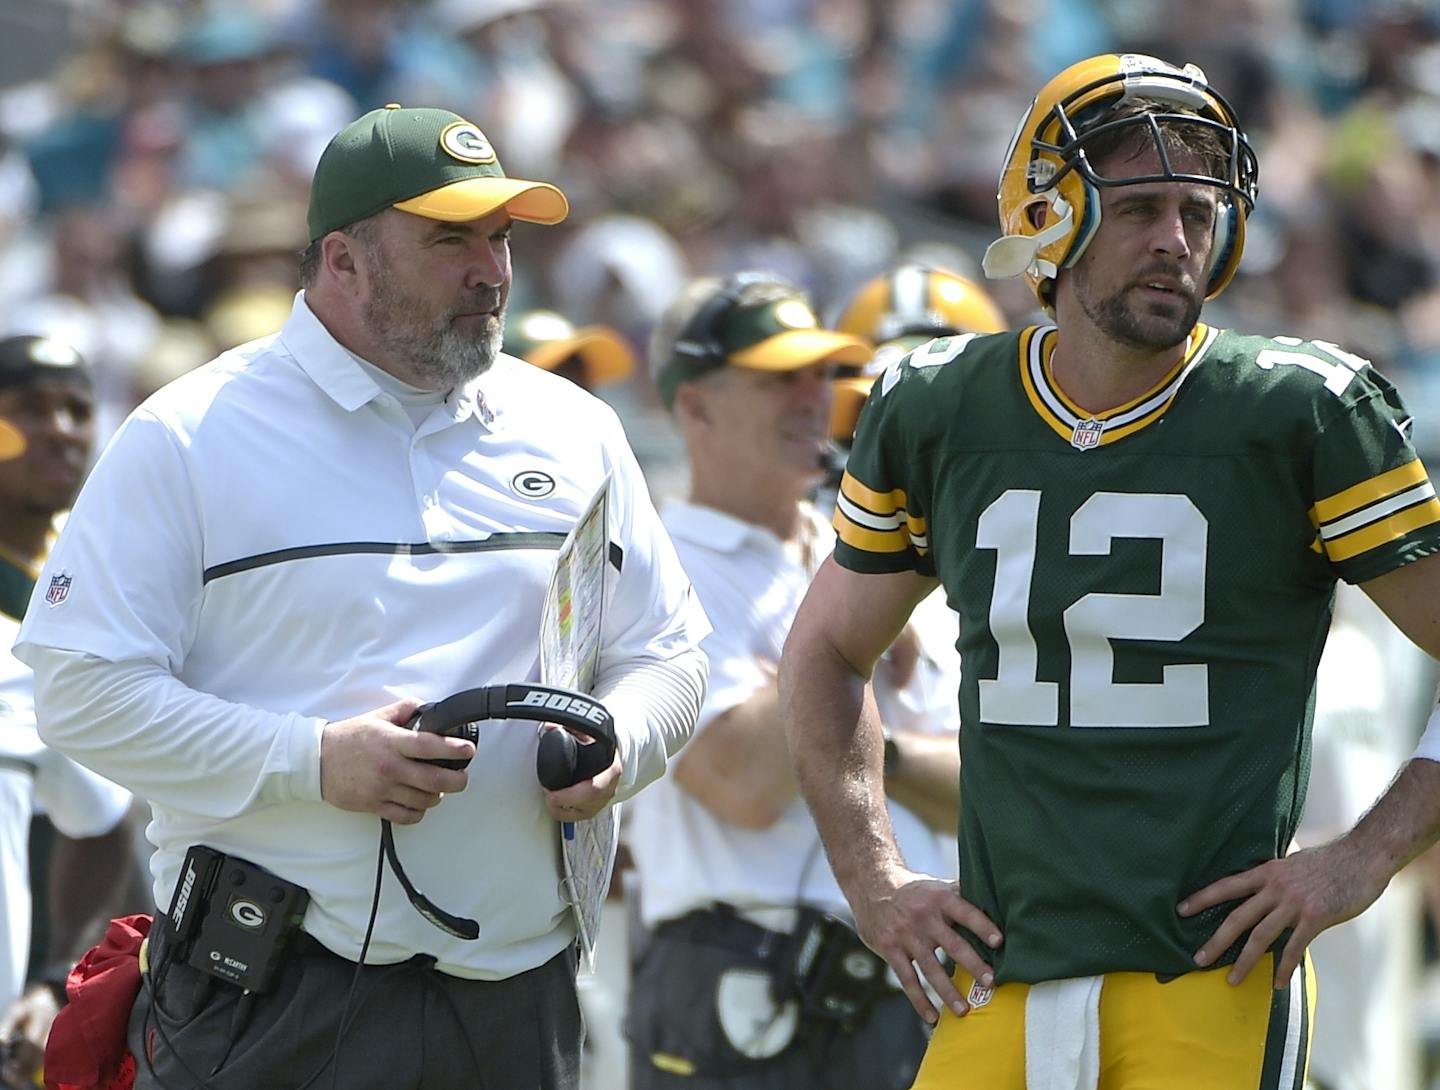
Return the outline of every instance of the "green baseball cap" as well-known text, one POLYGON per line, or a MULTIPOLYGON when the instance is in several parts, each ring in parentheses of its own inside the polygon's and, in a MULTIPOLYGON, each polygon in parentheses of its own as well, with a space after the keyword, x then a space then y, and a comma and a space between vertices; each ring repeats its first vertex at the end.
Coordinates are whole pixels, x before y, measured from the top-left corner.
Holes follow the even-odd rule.
POLYGON ((713 299, 702 306, 677 341, 668 359, 660 361, 654 377, 665 405, 672 408, 678 387, 724 365, 771 372, 798 370, 818 363, 862 365, 873 355, 869 344, 858 337, 821 327, 816 312, 804 296, 796 295, 743 306, 722 285, 713 299))
POLYGON ((450 111, 433 108, 405 108, 393 103, 366 114, 339 132, 329 143, 317 164, 310 191, 308 219, 310 242, 391 207, 432 219, 455 223, 481 218, 504 206, 514 219, 546 224, 559 223, 568 213, 568 201, 555 185, 506 177, 488 139, 476 125, 450 111))
POLYGON ((635 367, 634 351, 616 330, 600 325, 578 327, 558 313, 543 308, 509 316, 506 321, 504 351, 548 371, 553 371, 568 360, 579 357, 588 386, 609 384, 629 377, 635 367))
MULTIPOLYGON (((41 379, 56 378, 89 386, 93 382, 90 370, 78 352, 68 344, 52 337, 30 335, 19 335, 0 339, 0 389, 29 385, 41 379)), ((0 418, 0 462, 20 457, 26 450, 27 442, 23 433, 10 421, 0 418)))
POLYGON ((17 335, 0 339, 0 388, 28 385, 42 378, 59 378, 87 385, 93 384, 93 376, 89 367, 78 351, 69 344, 56 338, 42 335, 17 335))

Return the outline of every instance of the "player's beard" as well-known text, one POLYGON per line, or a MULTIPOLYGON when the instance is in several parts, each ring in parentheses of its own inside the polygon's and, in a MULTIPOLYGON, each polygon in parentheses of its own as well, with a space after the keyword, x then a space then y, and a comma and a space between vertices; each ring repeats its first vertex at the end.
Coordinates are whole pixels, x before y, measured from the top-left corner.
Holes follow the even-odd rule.
POLYGON ((478 335, 464 333, 455 323, 458 316, 496 309, 499 291, 492 288, 467 305, 449 308, 430 320, 425 305, 384 278, 378 278, 365 309, 364 319, 369 336, 380 345, 388 357, 404 361, 410 369, 412 381, 423 388, 442 390, 462 386, 487 370, 494 362, 503 341, 505 310, 501 308, 496 311, 497 320, 478 335))
POLYGON ((1151 351, 1162 351, 1183 343, 1198 322, 1204 300, 1188 278, 1168 268, 1163 274, 1182 282, 1183 290, 1175 294, 1175 307, 1153 308, 1133 299, 1132 292, 1145 284, 1145 276, 1134 277, 1115 292, 1102 297, 1092 290, 1090 280, 1081 274, 1075 281, 1075 298, 1091 322, 1112 340, 1131 347, 1151 351))

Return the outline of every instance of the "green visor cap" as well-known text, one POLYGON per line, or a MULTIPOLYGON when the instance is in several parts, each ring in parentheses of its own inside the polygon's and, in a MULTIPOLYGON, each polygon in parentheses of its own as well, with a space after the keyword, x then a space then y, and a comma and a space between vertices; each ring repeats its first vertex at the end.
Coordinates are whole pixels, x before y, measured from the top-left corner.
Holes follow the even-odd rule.
POLYGON ((796 370, 822 362, 862 366, 873 355, 869 344, 857 337, 820 327, 815 311, 803 298, 791 297, 749 306, 733 305, 724 313, 713 332, 714 346, 677 342, 673 355, 656 379, 664 404, 672 407, 677 387, 723 365, 773 372, 796 370))
POLYGON ((635 362, 633 350, 618 332, 608 327, 596 325, 577 328, 570 321, 554 311, 540 309, 509 316, 505 327, 504 350, 544 370, 553 371, 573 358, 580 361, 588 384, 601 385, 622 380, 633 372, 635 362))
POLYGON ((67 343, 51 337, 38 335, 18 335, 0 339, 0 389, 28 385, 44 378, 61 379, 84 385, 93 385, 93 376, 89 367, 76 349, 67 343))
POLYGON ((310 242, 392 207, 434 220, 461 222, 485 217, 503 206, 514 219, 546 224, 557 224, 568 214, 568 202, 560 190, 551 184, 506 177, 489 141, 477 126, 452 112, 433 108, 403 108, 393 104, 370 112, 340 131, 327 146, 316 168, 310 192, 308 219, 310 242))

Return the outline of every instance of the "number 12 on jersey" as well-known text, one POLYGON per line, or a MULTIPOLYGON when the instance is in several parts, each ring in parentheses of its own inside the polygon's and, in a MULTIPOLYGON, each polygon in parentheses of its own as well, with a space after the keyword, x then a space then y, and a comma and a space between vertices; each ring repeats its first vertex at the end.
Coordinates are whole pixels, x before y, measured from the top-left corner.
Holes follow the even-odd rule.
MULTIPOLYGON (((1208 668, 1204 663, 1164 665, 1160 683, 1115 683, 1112 639, 1175 642, 1195 631, 1204 620, 1207 521, 1191 500, 1185 495, 1096 492, 1070 518, 1068 552, 1070 557, 1110 555, 1115 538, 1151 539, 1160 542, 1160 588, 1157 594, 1087 593, 1062 612, 1069 653, 1069 722, 1072 726, 1138 728, 1203 726, 1209 723, 1208 668)), ((996 552, 995 580, 989 610, 990 631, 998 649, 997 677, 978 680, 980 716, 983 722, 1006 725, 1058 726, 1060 685, 1039 679, 1037 645, 1028 620, 1036 566, 1041 491, 1014 489, 1004 492, 982 512, 977 525, 977 548, 996 552)))

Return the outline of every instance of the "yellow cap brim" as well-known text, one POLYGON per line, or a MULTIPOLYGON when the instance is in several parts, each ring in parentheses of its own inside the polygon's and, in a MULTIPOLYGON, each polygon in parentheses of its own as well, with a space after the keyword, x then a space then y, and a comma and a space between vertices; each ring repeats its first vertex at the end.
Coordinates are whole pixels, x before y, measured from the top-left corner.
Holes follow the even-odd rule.
POLYGON ((770 337, 726 357, 726 363, 755 370, 778 371, 792 370, 824 362, 862 365, 870 360, 873 352, 866 342, 850 335, 824 329, 793 329, 770 337))
POLYGON ((592 385, 607 384, 623 380, 632 374, 635 364, 634 354, 628 343, 615 332, 601 325, 577 330, 574 336, 545 342, 537 346, 525 357, 527 361, 547 371, 553 370, 568 358, 578 355, 585 369, 588 382, 592 385))
POLYGON ((514 219, 550 225, 564 221, 569 211, 568 201, 559 189, 550 184, 503 177, 477 177, 458 181, 393 205, 397 209, 427 218, 448 222, 464 222, 484 217, 504 207, 514 219))
POLYGON ((23 454, 27 445, 24 435, 16 428, 5 420, 0 419, 0 461, 15 459, 23 454))
POLYGON ((832 384, 832 397, 829 427, 829 436, 832 440, 848 442, 853 436, 860 414, 874 381, 873 375, 836 379, 832 384))

